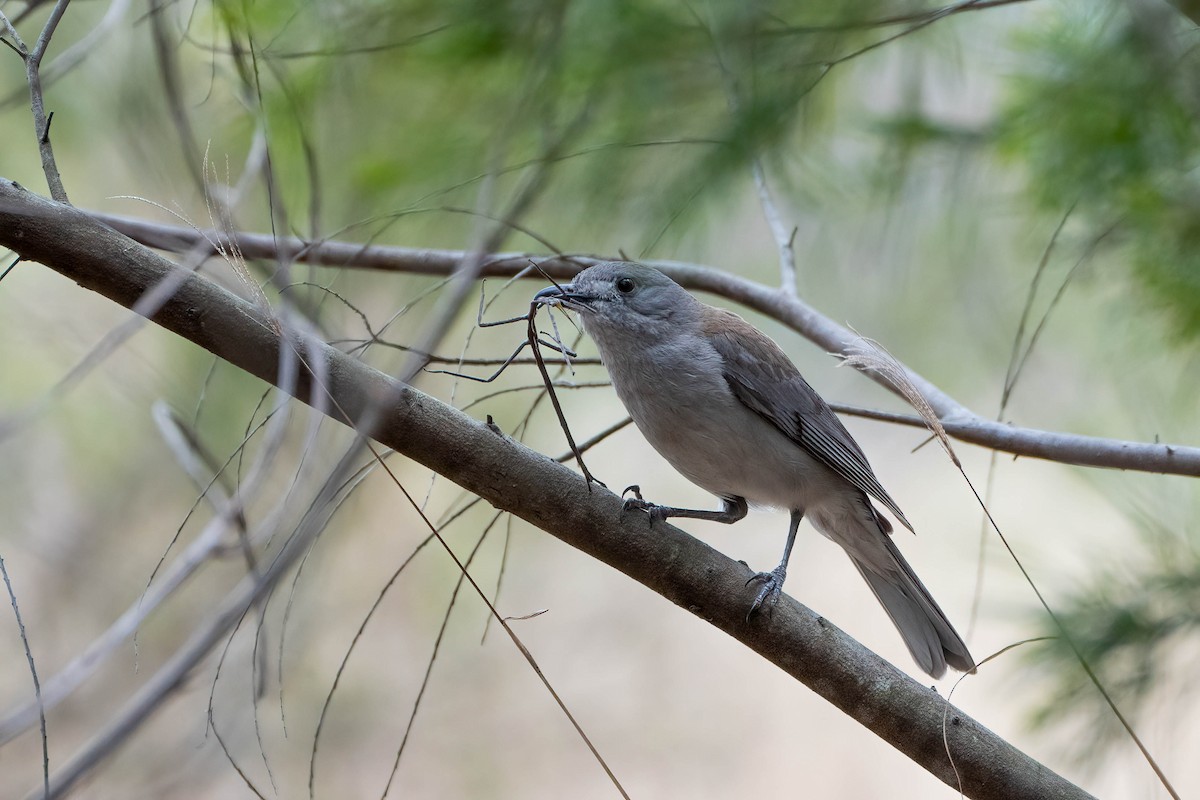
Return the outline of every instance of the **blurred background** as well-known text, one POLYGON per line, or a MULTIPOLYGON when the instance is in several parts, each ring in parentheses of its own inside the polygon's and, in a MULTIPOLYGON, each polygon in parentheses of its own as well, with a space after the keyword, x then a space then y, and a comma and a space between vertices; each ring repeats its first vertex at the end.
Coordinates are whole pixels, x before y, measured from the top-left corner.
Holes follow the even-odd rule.
MULTIPOLYGON (((1040 0, 928 4, 915 0, 721 3, 482 0, 320 3, 91 0, 68 6, 42 67, 53 144, 71 201, 82 208, 161 222, 415 247, 470 249, 500 229, 502 249, 689 260, 777 287, 780 257, 752 176, 756 161, 795 245, 801 298, 870 338, 978 413, 1029 427, 1131 440, 1197 444, 1200 385, 1200 104, 1195 3, 1040 0)), ((518 652, 470 591, 456 592, 457 570, 390 478, 367 459, 302 564, 75 793, 81 797, 339 796, 601 798, 617 793, 518 652)), ((216 359, 36 264, 20 263, 0 283, 0 551, 43 685, 175 571, 213 514, 152 411, 170 407, 219 466, 227 488, 247 481, 247 522, 292 530, 351 437, 347 431, 216 359)), ((763 660, 639 585, 537 530, 476 503, 442 531, 502 612, 511 623, 624 786, 633 797, 954 797, 957 793, 763 660)), ((1200 645, 1200 496, 1195 479, 1090 469, 1000 455, 959 444, 958 455, 1026 569, 1182 796, 1200 793, 1195 665, 1200 645)), ((954 675, 938 684, 965 712, 1099 797, 1168 797, 1057 633, 956 469, 920 430, 844 418, 920 536, 898 535, 901 548, 980 659, 1018 643, 955 687, 954 675)), ((430 320, 443 286, 430 277, 260 263, 211 258, 202 271, 240 293, 294 304, 330 340, 393 373, 430 320)), ((97 735, 246 574, 247 562, 231 537, 183 579, 46 719, 51 771, 97 735)), ((925 681, 845 555, 804 525, 785 590, 903 669, 925 681)), ((492 385, 422 374, 416 385, 554 456, 567 449, 533 366, 513 365, 492 385)), ((42 748, 25 648, 11 611, 0 625, 0 797, 20 797, 41 787, 42 748)), ((712 508, 717 502, 673 472, 630 426, 588 452, 589 468, 611 487, 637 483, 650 500, 712 508)), ((46 194, 20 55, 0 49, 0 175, 46 194)), ((774 335, 828 401, 901 412, 904 404, 781 325, 712 296, 774 335)), ((684 520, 680 526, 758 569, 777 563, 787 515, 760 511, 734 527, 684 520)), ((581 365, 559 393, 580 442, 623 417, 601 367, 581 365)), ((473 299, 438 349, 445 357, 504 358, 524 337, 522 325, 477 329, 473 299)), ((394 457, 387 463, 433 521, 444 521, 471 501, 449 481, 394 457)), ((489 320, 523 313, 539 282, 487 282, 489 320)), ((3 0, 0 9, 31 48, 53 4, 3 0)))

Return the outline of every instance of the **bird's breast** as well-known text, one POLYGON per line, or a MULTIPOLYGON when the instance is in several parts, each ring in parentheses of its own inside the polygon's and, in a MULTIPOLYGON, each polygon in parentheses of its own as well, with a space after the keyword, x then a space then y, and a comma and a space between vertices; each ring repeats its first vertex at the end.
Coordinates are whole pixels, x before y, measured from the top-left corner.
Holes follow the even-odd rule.
POLYGON ((615 358, 601 350, 616 392, 645 438, 675 469, 696 484, 718 496, 741 496, 753 503, 784 508, 807 508, 836 486, 836 477, 793 441, 737 400, 725 379, 723 361, 712 347, 675 343, 667 348, 652 346, 644 348, 640 358, 615 358))

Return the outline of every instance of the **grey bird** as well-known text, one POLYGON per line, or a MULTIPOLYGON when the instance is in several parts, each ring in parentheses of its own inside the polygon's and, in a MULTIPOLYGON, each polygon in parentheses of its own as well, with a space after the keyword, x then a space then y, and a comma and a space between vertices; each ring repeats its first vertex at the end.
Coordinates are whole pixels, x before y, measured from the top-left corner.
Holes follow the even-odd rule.
POLYGON ((607 262, 583 270, 570 284, 539 291, 535 301, 576 311, 586 333, 594 340, 620 400, 647 441, 683 476, 724 501, 720 511, 684 509, 644 502, 636 486, 626 505, 649 512, 651 521, 681 516, 731 524, 746 516, 749 503, 789 510, 790 526, 782 560, 776 568, 749 579, 762 584, 749 613, 778 600, 799 524, 806 514, 814 528, 844 549, 895 625, 917 664, 934 678, 942 677, 948 665, 967 673, 975 670, 969 650, 891 539, 892 525, 870 501, 875 499, 909 530, 913 528, 876 478, 862 450, 829 407, 775 342, 734 313, 703 304, 659 270, 635 263, 607 262))

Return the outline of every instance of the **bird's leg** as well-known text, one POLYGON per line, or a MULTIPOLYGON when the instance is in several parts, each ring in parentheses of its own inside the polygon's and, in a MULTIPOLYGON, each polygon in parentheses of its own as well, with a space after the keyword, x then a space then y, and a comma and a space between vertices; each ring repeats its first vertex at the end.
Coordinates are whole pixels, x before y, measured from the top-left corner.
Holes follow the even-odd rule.
POLYGON ((797 534, 799 524, 803 517, 803 511, 793 510, 791 514, 789 532, 782 559, 778 566, 770 572, 761 572, 754 575, 747 581, 747 585, 753 582, 759 581, 763 584, 754 601, 747 616, 747 620, 766 603, 772 606, 778 601, 786 575, 786 569, 797 534))
POLYGON ((682 517, 706 520, 727 524, 731 524, 744 518, 748 512, 748 505, 745 499, 740 497, 722 498, 723 506, 722 510, 699 510, 678 508, 651 503, 642 498, 639 485, 632 485, 624 490, 622 496, 632 493, 633 497, 626 498, 623 505, 626 510, 635 509, 647 512, 652 523, 656 520, 664 520, 670 517, 682 517))

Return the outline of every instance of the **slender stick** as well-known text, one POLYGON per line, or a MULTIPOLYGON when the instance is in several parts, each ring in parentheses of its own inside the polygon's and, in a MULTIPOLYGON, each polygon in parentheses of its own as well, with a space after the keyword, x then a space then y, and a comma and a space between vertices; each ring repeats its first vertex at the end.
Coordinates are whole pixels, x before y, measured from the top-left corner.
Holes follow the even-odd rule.
POLYGON ((51 195, 56 200, 63 203, 69 202, 55 159, 49 133, 53 114, 46 115, 40 75, 40 65, 55 31, 65 12, 70 0, 58 0, 47 21, 32 51, 24 56, 28 83, 30 88, 31 107, 36 135, 43 168, 51 195))

